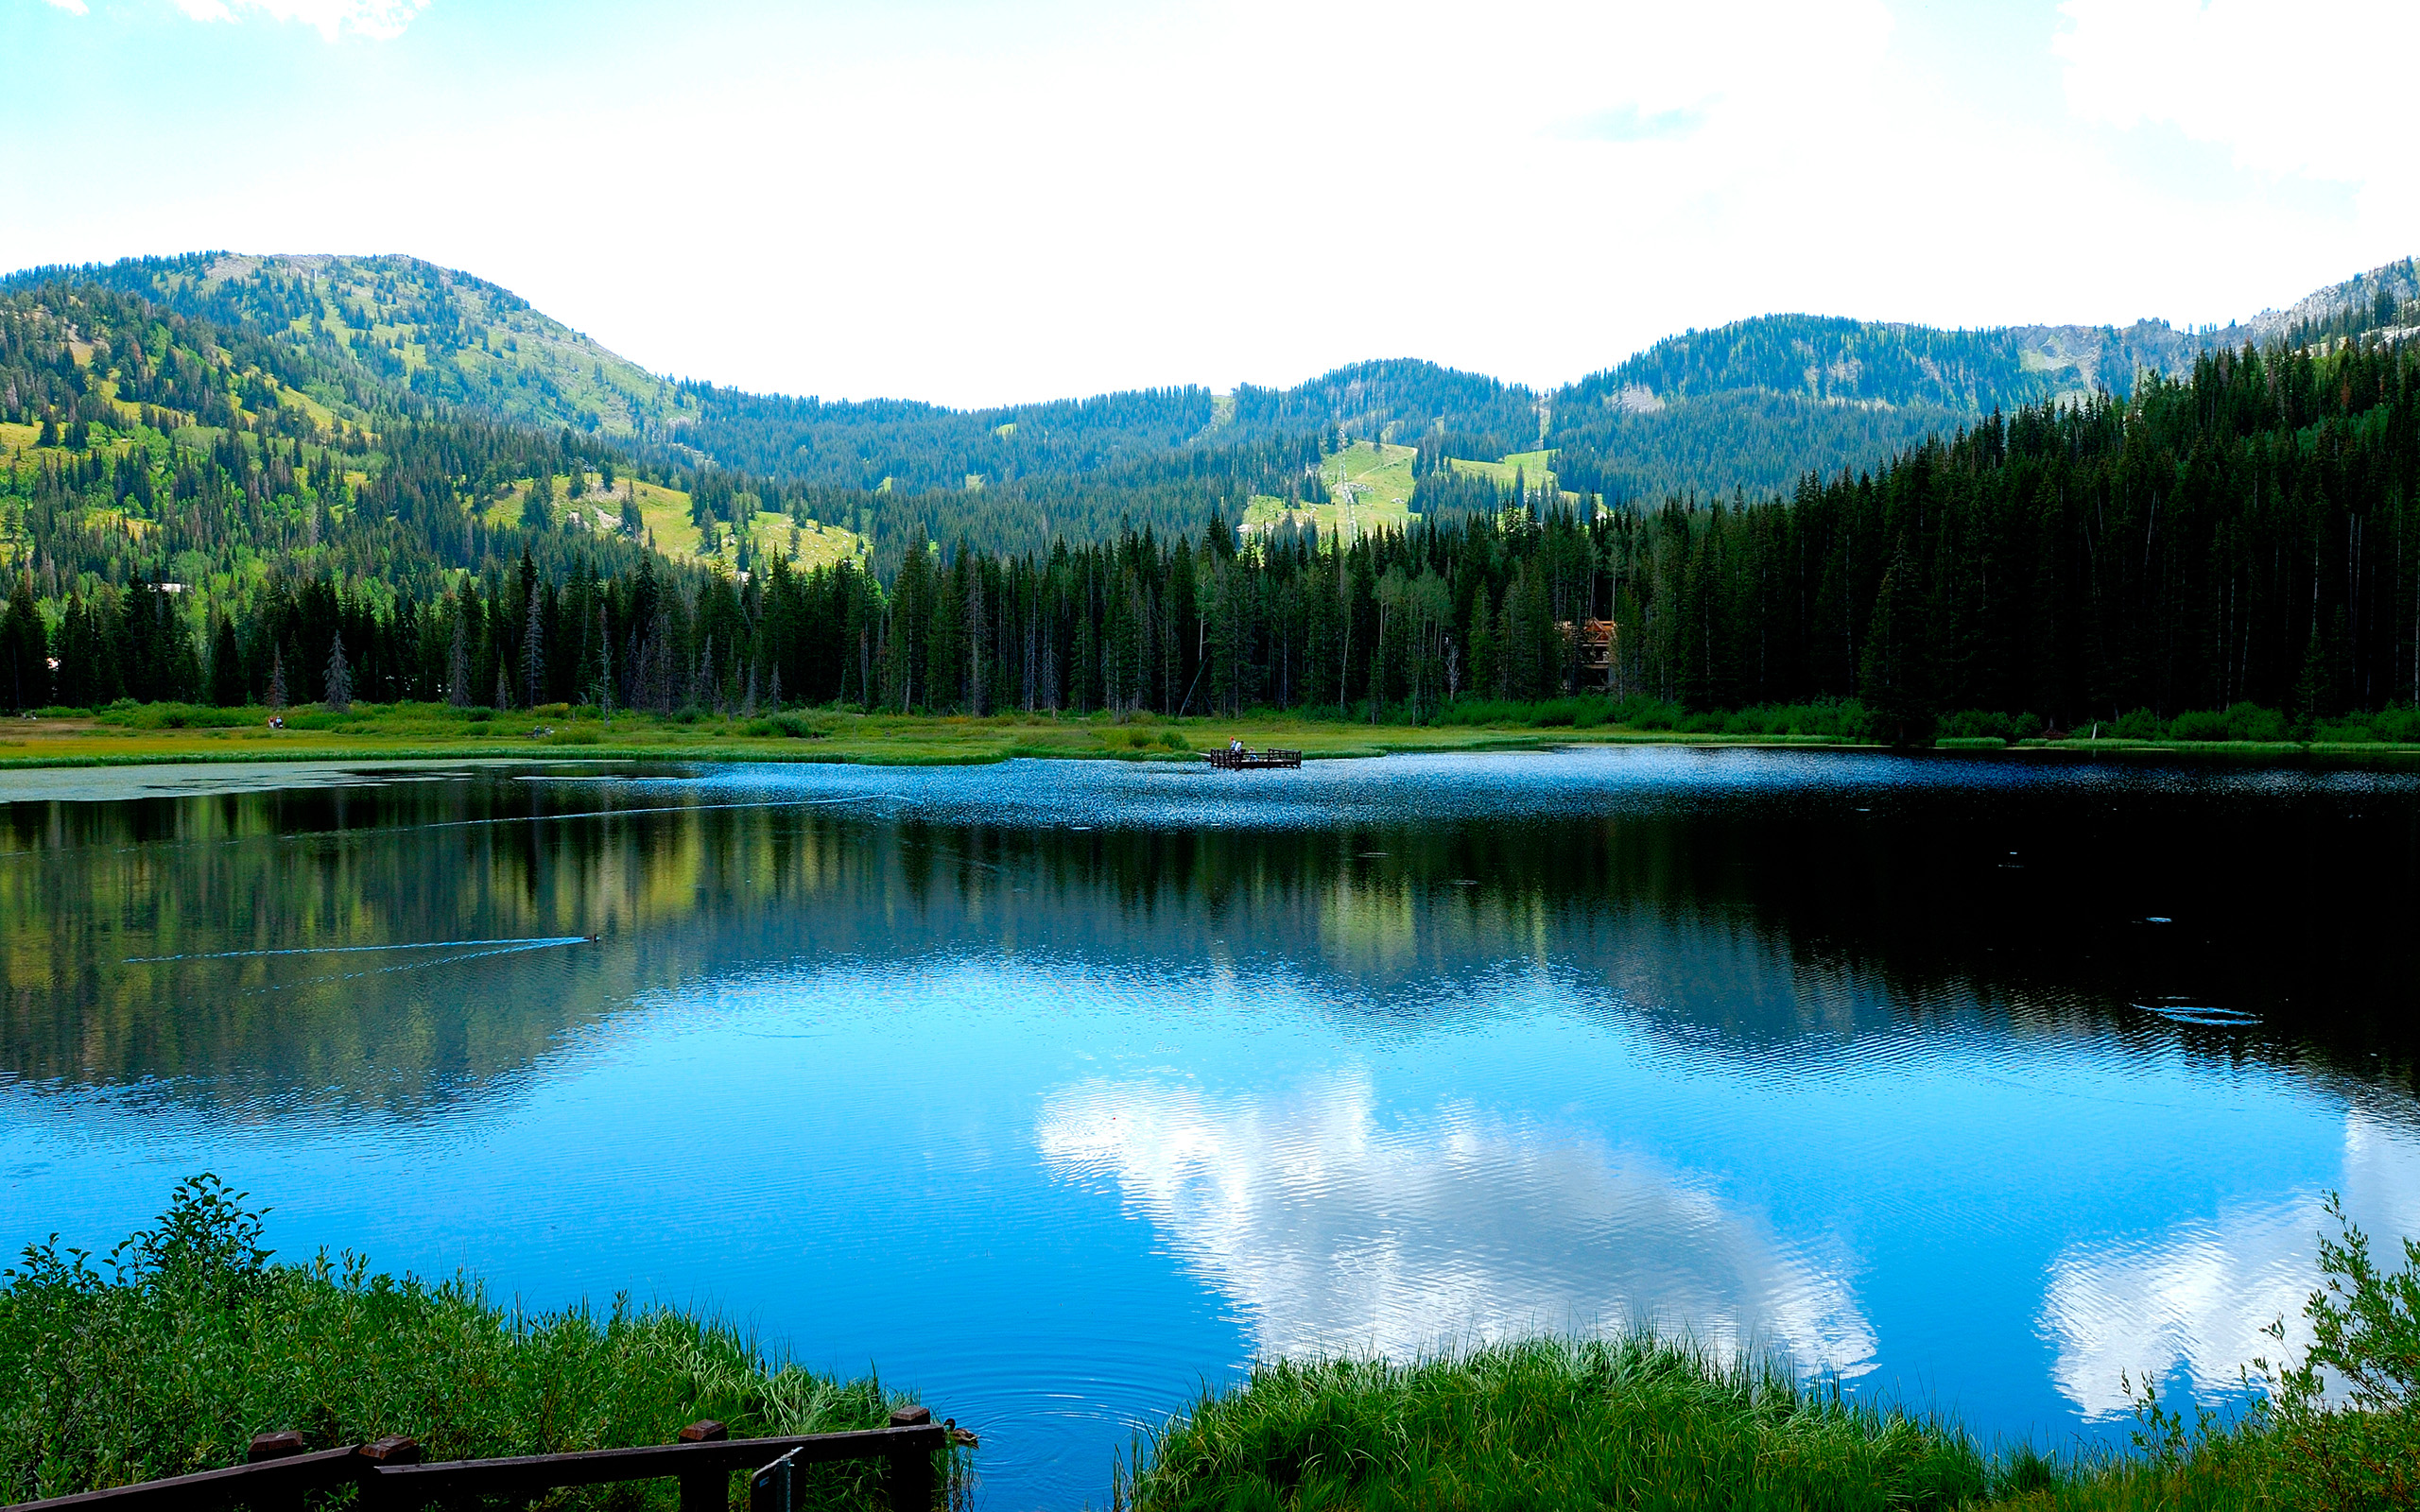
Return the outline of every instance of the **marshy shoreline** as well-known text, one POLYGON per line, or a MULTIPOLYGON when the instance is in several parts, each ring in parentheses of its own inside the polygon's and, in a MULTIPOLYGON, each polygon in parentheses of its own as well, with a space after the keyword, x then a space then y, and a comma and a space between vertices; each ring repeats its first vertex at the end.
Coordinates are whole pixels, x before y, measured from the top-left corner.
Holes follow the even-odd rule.
POLYGON ((1443 719, 1415 724, 1252 710, 1236 716, 1019 713, 980 715, 869 713, 825 708, 752 713, 635 713, 558 704, 523 712, 414 704, 356 704, 340 713, 310 707, 280 712, 164 704, 49 711, 0 724, 0 770, 56 767, 298 762, 599 761, 651 763, 797 763, 899 766, 984 765, 1023 758, 1188 763, 1236 738, 1248 747, 1299 749, 1305 760, 1350 760, 1392 755, 1624 747, 1814 751, 2052 763, 2114 761, 2289 768, 2420 769, 2420 743, 2400 728, 2322 727, 2291 740, 2275 715, 2238 721, 2253 738, 2171 738, 2196 720, 2183 715, 2158 736, 2107 731, 1960 733, 1996 721, 1953 718, 1921 742, 1896 745, 1873 737, 1854 706, 1823 705, 1687 716, 1671 706, 1581 697, 1530 705, 1458 705, 1443 719))

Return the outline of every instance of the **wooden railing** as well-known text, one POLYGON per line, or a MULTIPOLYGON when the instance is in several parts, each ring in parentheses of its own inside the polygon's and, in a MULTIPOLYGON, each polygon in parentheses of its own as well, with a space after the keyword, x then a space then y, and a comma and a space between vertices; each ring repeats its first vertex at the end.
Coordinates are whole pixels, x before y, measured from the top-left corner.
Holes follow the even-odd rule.
POLYGON ((1273 748, 1260 750, 1229 747, 1202 751, 1205 760, 1215 767, 1230 770, 1293 768, 1302 765, 1302 751, 1273 748))
POLYGON ((562 1488, 665 1478, 678 1479, 682 1512, 728 1512, 731 1476, 753 1470, 749 1500, 752 1512, 794 1512, 794 1471, 807 1466, 870 1459, 886 1461, 885 1495, 893 1512, 931 1512, 939 1490, 934 1457, 973 1437, 948 1424, 934 1424, 926 1408, 894 1410, 890 1427, 869 1431, 733 1440, 719 1422, 693 1422, 673 1444, 492 1459, 423 1463, 413 1439, 394 1436, 361 1445, 306 1452, 300 1435, 289 1432, 255 1435, 247 1465, 16 1504, 6 1512, 90 1507, 118 1512, 238 1506, 260 1512, 301 1507, 311 1493, 358 1486, 357 1506, 390 1512, 415 1512, 433 1501, 472 1497, 532 1497, 562 1488))

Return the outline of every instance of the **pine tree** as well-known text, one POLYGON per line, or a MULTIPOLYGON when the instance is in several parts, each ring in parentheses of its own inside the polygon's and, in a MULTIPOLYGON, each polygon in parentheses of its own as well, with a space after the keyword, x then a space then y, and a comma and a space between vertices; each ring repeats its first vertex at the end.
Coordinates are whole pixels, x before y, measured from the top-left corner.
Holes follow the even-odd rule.
POLYGON ((469 708, 472 699, 471 676, 467 641, 466 617, 458 606, 454 618, 447 671, 446 696, 448 704, 457 708, 469 708))
POLYGON ((46 629, 36 607, 31 574, 21 574, 4 616, 0 616, 0 679, 6 679, 5 690, 12 710, 37 708, 48 704, 51 681, 46 629))
POLYGON ((238 707, 246 701, 246 690, 236 635, 232 618, 222 613, 218 616, 213 644, 210 672, 212 703, 220 708, 238 707))
POLYGON ((1930 745, 1933 732, 1933 716, 1924 684, 1918 606, 1913 585, 1915 567, 1904 551, 1895 554, 1878 587, 1859 669, 1859 694, 1876 734, 1895 746, 1930 745))
POLYGON ((349 712, 354 696, 354 685, 352 673, 346 658, 340 631, 333 639, 324 679, 323 702, 328 712, 340 714, 349 712))
POLYGON ((522 652, 522 678, 525 693, 525 707, 535 708, 544 701, 544 656, 543 639, 542 594, 534 589, 527 593, 528 605, 524 630, 522 652))
POLYGON ((595 700, 602 717, 610 721, 614 707, 614 680, 605 604, 598 602, 596 636, 598 649, 597 662, 598 668, 595 700))
POLYGON ((1474 603, 1468 638, 1469 650, 1467 675, 1469 687, 1480 697, 1493 697, 1500 695, 1500 666, 1495 618, 1489 605, 1489 593, 1482 584, 1474 603))
POLYGON ((268 695, 268 707, 273 711, 283 711, 288 706, 287 688, 284 671, 282 646, 273 652, 273 668, 268 695))
POLYGON ((511 686, 504 666, 500 661, 497 666, 493 706, 499 711, 510 711, 513 706, 511 698, 511 686))

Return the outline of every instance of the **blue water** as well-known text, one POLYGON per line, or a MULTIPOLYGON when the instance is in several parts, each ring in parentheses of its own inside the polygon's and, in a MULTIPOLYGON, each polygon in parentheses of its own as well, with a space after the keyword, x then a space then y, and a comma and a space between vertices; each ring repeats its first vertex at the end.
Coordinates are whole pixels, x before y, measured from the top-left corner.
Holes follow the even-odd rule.
POLYGON ((1862 1393, 1955 1411, 1986 1436, 2123 1437, 2128 1371, 2220 1398, 2308 1289, 2326 1191, 2380 1234, 2420 1233, 2420 1128, 2409 1085, 2417 783, 2398 776, 2090 767, 1810 754, 1619 750, 1316 764, 1295 774, 1063 762, 932 771, 833 767, 394 769, 329 775, 175 771, 1 777, 0 1245, 49 1234, 102 1248, 158 1211, 178 1177, 208 1167, 268 1203, 282 1253, 353 1247, 393 1268, 473 1271, 536 1306, 629 1295, 721 1308, 819 1368, 879 1372, 979 1433, 983 1504, 996 1509, 1098 1503, 1131 1435, 1270 1352, 1407 1352, 1510 1332, 1651 1327, 1783 1351, 1862 1393))

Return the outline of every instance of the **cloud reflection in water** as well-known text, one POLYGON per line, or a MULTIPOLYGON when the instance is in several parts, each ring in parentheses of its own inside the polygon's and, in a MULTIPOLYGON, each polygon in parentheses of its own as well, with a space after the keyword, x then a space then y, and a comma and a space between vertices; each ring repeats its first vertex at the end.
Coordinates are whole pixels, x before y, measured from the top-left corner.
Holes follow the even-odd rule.
MULTIPOLYGON (((2296 1354, 2308 1340, 2301 1311, 2318 1280, 2318 1235, 2336 1230, 2324 1210, 2325 1193, 2311 1187, 2269 1201, 2224 1204, 2213 1214, 2180 1221, 2156 1234, 2125 1241, 2070 1245, 2052 1261, 2038 1329, 2054 1349, 2052 1383, 2089 1419, 2122 1417, 2134 1408, 2120 1383, 2128 1376, 2187 1382, 2204 1398, 2238 1390, 2240 1369, 2257 1357, 2278 1358, 2278 1342, 2261 1332, 2275 1319, 2287 1321, 2287 1347, 2296 1354)), ((2420 1232, 2420 1147, 2357 1106, 2346 1113, 2341 1191, 2348 1215, 2385 1246, 2380 1259, 2399 1264, 2391 1237, 2420 1232)))
POLYGON ((1535 1331, 1596 1330, 1643 1320, 1679 1327, 1717 1348, 1780 1346, 1802 1366, 1857 1375, 1868 1368, 1876 1342, 1840 1265, 1804 1254, 1753 1215, 1727 1210, 1710 1183, 1579 1132, 1509 1122, 1459 1103, 1407 1116, 1382 1116, 1367 1076, 1344 1071, 1308 1083, 1285 1099, 1219 1095, 1149 1080, 1088 1080, 1063 1088, 1046 1101, 1038 1136, 1045 1161, 1063 1178, 1112 1180, 1127 1204, 1167 1234, 1183 1259, 1243 1312, 1261 1354, 1409 1353, 1436 1345, 1535 1331))

